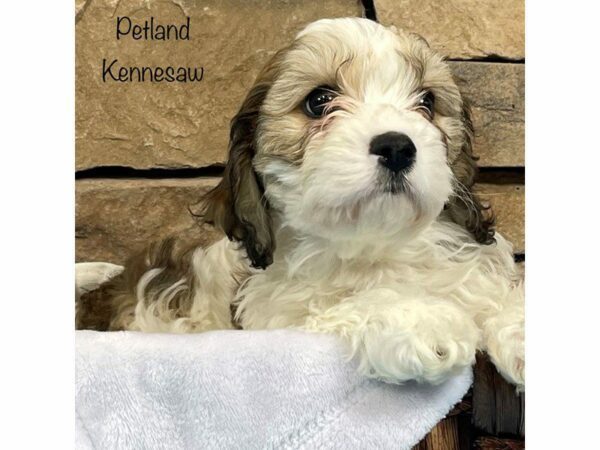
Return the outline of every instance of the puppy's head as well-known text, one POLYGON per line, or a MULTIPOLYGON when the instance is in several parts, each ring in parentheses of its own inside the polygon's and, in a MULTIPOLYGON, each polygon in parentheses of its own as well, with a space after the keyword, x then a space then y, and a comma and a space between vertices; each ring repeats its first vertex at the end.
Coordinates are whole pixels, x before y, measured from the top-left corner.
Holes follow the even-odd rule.
POLYGON ((305 27, 290 46, 277 53, 258 78, 232 122, 230 137, 229 158, 222 181, 205 199, 205 220, 217 224, 232 239, 242 242, 254 266, 263 268, 271 263, 274 246, 273 227, 289 227, 300 233, 339 241, 381 239, 409 239, 437 218, 445 207, 450 217, 470 230, 479 241, 488 243, 493 239, 489 221, 484 220, 479 203, 470 191, 475 172, 470 146, 472 130, 467 110, 447 64, 419 36, 383 26, 365 19, 325 19, 305 27))

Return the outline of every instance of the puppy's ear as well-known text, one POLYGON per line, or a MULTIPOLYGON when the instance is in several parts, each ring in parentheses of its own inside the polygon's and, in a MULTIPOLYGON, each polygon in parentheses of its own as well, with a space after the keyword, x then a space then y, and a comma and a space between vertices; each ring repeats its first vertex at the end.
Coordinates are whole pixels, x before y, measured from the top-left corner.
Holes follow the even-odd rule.
POLYGON ((410 32, 409 34, 422 43, 427 47, 430 48, 430 45, 428 41, 421 35, 415 32, 410 32))
POLYGON ((257 268, 265 268, 272 263, 274 243, 269 207, 264 197, 264 190, 252 164, 255 153, 255 134, 260 108, 271 85, 271 80, 263 73, 244 101, 239 111, 231 123, 228 161, 221 182, 202 199, 202 220, 219 228, 232 240, 242 243, 253 266, 257 268))
POLYGON ((462 111, 462 117, 464 133, 464 143, 458 156, 451 166, 452 170, 457 181, 455 188, 455 193, 448 203, 446 209, 451 219, 456 223, 464 227, 473 235, 477 242, 488 245, 495 242, 494 231, 495 217, 489 205, 484 206, 472 190, 477 174, 476 160, 472 152, 473 128, 469 105, 465 101, 462 111))

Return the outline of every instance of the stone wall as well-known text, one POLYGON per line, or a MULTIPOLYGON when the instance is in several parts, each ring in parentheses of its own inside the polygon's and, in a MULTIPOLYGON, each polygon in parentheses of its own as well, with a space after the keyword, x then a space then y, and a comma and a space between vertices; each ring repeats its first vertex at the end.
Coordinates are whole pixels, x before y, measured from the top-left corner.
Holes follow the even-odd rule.
MULTIPOLYGON (((150 240, 170 234, 205 243, 215 239, 218 233, 197 227, 186 208, 197 201, 200 195, 217 181, 225 161, 229 121, 261 67, 271 55, 307 23, 322 17, 363 16, 363 4, 354 0, 205 0, 201 1, 185 0, 80 0, 76 2, 76 250, 77 261, 103 260, 119 263, 150 240), (144 65, 203 66, 204 77, 201 83, 104 83, 101 78, 103 59, 108 63, 116 59, 119 66, 144 65), (156 42, 115 38, 115 18, 124 16, 141 21, 152 17, 163 23, 182 23, 190 16, 192 40, 156 42)), ((374 2, 380 22, 414 30, 425 37, 431 45, 447 55, 464 94, 472 105, 475 129, 475 148, 482 171, 478 192, 491 203, 498 219, 498 229, 514 243, 516 253, 524 254, 524 46, 523 1, 510 0, 505 2, 458 0, 444 1, 378 0, 374 2)))

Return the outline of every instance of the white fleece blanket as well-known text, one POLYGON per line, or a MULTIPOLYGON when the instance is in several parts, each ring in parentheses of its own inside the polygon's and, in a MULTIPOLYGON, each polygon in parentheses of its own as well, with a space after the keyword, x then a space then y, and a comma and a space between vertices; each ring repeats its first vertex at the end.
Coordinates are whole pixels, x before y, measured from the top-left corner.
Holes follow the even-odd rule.
POLYGON ((132 332, 103 333, 90 331, 76 331, 76 430, 77 448, 118 449, 258 449, 306 448, 349 449, 380 448, 408 449, 419 441, 464 395, 473 381, 470 369, 440 386, 410 384, 397 386, 365 379, 356 374, 354 362, 344 362, 342 344, 331 336, 317 335, 290 330, 265 331, 222 331, 191 335, 147 334, 132 332))

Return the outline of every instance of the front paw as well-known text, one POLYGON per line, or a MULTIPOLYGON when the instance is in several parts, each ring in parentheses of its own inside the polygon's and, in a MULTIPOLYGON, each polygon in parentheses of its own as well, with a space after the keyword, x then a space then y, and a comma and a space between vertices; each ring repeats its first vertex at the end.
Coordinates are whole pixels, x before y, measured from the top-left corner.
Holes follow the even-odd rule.
MULTIPOLYGON (((390 383, 399 383, 411 380, 439 384, 474 363, 476 350, 480 339, 480 333, 474 322, 468 317, 458 314, 451 308, 443 314, 428 314, 426 320, 411 323, 403 329, 378 330, 364 335, 360 353, 360 371, 367 376, 377 378, 390 383)), ((406 314, 403 319, 407 319, 406 314)))
POLYGON ((492 330, 486 334, 486 347, 487 353, 501 375, 508 381, 517 386, 517 391, 523 391, 525 383, 525 358, 524 329, 522 324, 513 324, 497 328, 491 326, 492 330))

